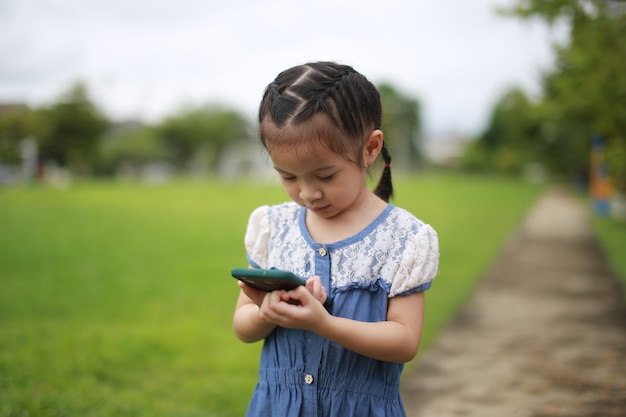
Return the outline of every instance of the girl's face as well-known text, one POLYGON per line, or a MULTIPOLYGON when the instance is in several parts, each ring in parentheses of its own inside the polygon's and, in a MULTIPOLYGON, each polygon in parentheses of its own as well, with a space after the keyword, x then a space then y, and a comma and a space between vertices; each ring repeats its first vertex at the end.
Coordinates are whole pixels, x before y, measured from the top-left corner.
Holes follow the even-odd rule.
MULTIPOLYGON (((358 209, 368 196, 369 190, 367 186, 367 171, 360 164, 349 161, 342 156, 328 149, 321 144, 316 143, 303 150, 293 151, 292 147, 273 147, 270 156, 284 188, 289 197, 298 204, 305 207, 312 213, 325 219, 335 218, 349 211, 358 209)), ((362 157, 366 166, 372 163, 378 154, 379 150, 371 152, 366 145, 362 157)), ((382 133, 380 140, 382 146, 382 133)))

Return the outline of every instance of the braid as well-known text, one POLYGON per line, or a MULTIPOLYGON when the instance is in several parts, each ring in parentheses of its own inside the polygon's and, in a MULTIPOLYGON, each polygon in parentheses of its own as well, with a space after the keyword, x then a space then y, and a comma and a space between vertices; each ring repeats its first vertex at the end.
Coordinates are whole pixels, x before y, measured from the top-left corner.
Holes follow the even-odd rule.
POLYGON ((379 182, 374 191, 375 194, 382 199, 387 202, 393 197, 393 186, 391 172, 391 156, 386 148, 383 143, 381 151, 384 163, 383 170, 379 182))
POLYGON ((303 97, 289 90, 293 84, 306 75, 308 69, 304 67, 294 67, 294 68, 284 71, 271 83, 266 87, 260 107, 258 119, 260 123, 267 116, 279 127, 286 125, 296 114, 303 104, 303 97))

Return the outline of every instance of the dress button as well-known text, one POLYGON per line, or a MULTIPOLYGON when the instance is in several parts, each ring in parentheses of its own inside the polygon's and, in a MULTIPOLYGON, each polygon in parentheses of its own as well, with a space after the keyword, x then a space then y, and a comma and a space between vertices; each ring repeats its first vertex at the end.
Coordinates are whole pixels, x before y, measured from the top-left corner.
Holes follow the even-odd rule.
POLYGON ((318 247, 318 252, 320 256, 325 256, 327 255, 327 251, 325 247, 320 247, 319 249, 318 247))
POLYGON ((307 385, 309 385, 313 383, 314 379, 313 375, 309 373, 308 372, 305 376, 304 380, 307 385))

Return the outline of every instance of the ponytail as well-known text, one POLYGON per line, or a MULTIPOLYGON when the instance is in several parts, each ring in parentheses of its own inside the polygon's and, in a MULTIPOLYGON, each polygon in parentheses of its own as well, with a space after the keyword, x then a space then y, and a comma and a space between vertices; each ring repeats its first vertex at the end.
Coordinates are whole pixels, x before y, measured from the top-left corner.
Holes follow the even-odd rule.
POLYGON ((391 172, 391 157, 384 144, 381 150, 384 165, 383 170, 379 181, 374 191, 375 194, 382 199, 387 202, 393 197, 393 186, 391 172))

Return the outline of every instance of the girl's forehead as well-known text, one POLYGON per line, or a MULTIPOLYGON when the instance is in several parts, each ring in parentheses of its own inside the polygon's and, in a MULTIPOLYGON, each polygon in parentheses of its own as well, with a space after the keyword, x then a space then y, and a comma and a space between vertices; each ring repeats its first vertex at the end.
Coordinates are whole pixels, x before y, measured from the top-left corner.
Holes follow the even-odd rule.
POLYGON ((319 154, 335 153, 336 151, 332 145, 342 140, 341 138, 330 134, 328 131, 324 132, 303 128, 303 126, 289 126, 284 128, 275 130, 266 136, 266 148, 271 155, 294 156, 298 158, 309 159, 319 154))
POLYGON ((340 156, 318 141, 312 140, 314 141, 302 142, 297 145, 291 144, 279 144, 271 147, 268 151, 272 160, 276 163, 281 161, 288 163, 314 163, 320 161, 326 161, 340 156))

